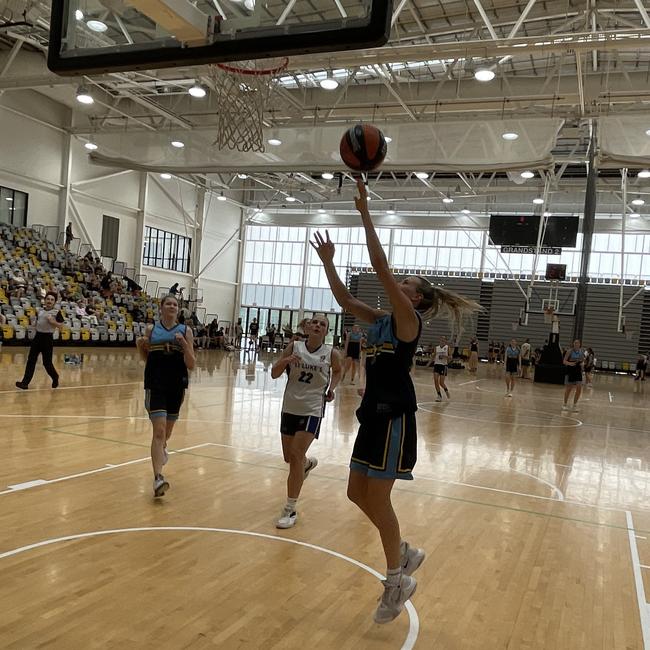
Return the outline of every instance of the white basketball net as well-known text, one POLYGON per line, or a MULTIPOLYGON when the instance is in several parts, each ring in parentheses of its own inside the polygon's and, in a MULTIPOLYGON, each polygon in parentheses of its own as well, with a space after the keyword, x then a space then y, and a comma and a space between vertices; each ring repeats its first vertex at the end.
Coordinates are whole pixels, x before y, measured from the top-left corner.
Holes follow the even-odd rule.
POLYGON ((244 152, 252 151, 265 152, 265 142, 263 130, 263 116, 270 104, 270 100, 277 86, 276 77, 287 67, 288 58, 273 58, 271 59, 242 61, 234 63, 211 65, 210 79, 217 94, 218 111, 217 128, 217 139, 213 144, 220 149, 227 148, 244 152))
POLYGON ((549 306, 544 309, 544 321, 546 324, 550 324, 553 322, 553 318, 555 313, 555 310, 553 306, 549 306))

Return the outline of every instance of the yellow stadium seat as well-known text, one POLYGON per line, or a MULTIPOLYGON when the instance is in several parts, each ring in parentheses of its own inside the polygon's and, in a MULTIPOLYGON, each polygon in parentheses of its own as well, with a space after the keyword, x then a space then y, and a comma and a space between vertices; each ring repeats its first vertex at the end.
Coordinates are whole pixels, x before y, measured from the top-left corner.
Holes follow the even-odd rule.
POLYGON ((82 329, 81 332, 81 340, 84 341, 89 341, 90 339, 90 331, 86 329, 82 329))
POLYGON ((71 337, 71 330, 68 328, 62 328, 60 331, 60 336, 61 340, 65 341, 69 341, 71 337))
POLYGON ((3 335, 4 340, 9 340, 14 338, 14 330, 12 326, 10 325, 2 325, 3 335))
POLYGON ((29 318, 26 316, 19 316, 17 319, 19 325, 23 326, 25 328, 29 326, 29 318))

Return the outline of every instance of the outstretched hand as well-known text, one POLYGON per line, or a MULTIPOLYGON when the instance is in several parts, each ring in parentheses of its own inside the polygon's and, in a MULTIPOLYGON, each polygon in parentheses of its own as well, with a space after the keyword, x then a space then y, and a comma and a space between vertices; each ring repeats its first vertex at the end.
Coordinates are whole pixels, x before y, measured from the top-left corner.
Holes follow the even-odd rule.
POLYGON ((368 202, 367 191, 366 186, 363 179, 357 179, 357 188, 359 195, 358 197, 355 197, 355 205, 357 209, 360 213, 368 213, 368 202))
POLYGON ((325 230, 325 240, 321 233, 317 231, 314 236, 315 241, 310 241, 311 246, 315 249, 319 257, 323 263, 333 262, 333 260, 335 249, 334 245, 331 241, 327 230, 325 230))

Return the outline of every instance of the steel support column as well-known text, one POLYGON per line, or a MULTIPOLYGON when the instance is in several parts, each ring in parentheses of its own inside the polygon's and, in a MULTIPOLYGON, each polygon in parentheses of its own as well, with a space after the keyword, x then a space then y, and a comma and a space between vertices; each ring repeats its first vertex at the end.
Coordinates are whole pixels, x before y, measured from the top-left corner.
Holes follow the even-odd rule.
POLYGON ((595 221, 595 216, 597 205, 597 188, 596 190, 598 172, 595 166, 595 147, 596 135, 592 132, 589 152, 588 171, 585 198, 583 222, 583 233, 581 263, 576 302, 573 335, 573 339, 582 339, 584 327, 588 289, 588 273, 595 221))

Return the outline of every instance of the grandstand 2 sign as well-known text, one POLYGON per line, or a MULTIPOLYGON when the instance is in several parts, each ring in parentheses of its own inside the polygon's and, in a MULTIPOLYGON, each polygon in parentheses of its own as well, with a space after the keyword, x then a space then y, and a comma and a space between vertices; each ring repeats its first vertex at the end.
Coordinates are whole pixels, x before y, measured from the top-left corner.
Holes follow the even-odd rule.
MULTIPOLYGON (((536 246, 501 246, 501 253, 504 254, 509 253, 530 254, 534 254, 538 251, 536 246)), ((562 251, 562 247, 553 247, 543 246, 539 248, 539 254, 550 255, 561 255, 562 251)))

